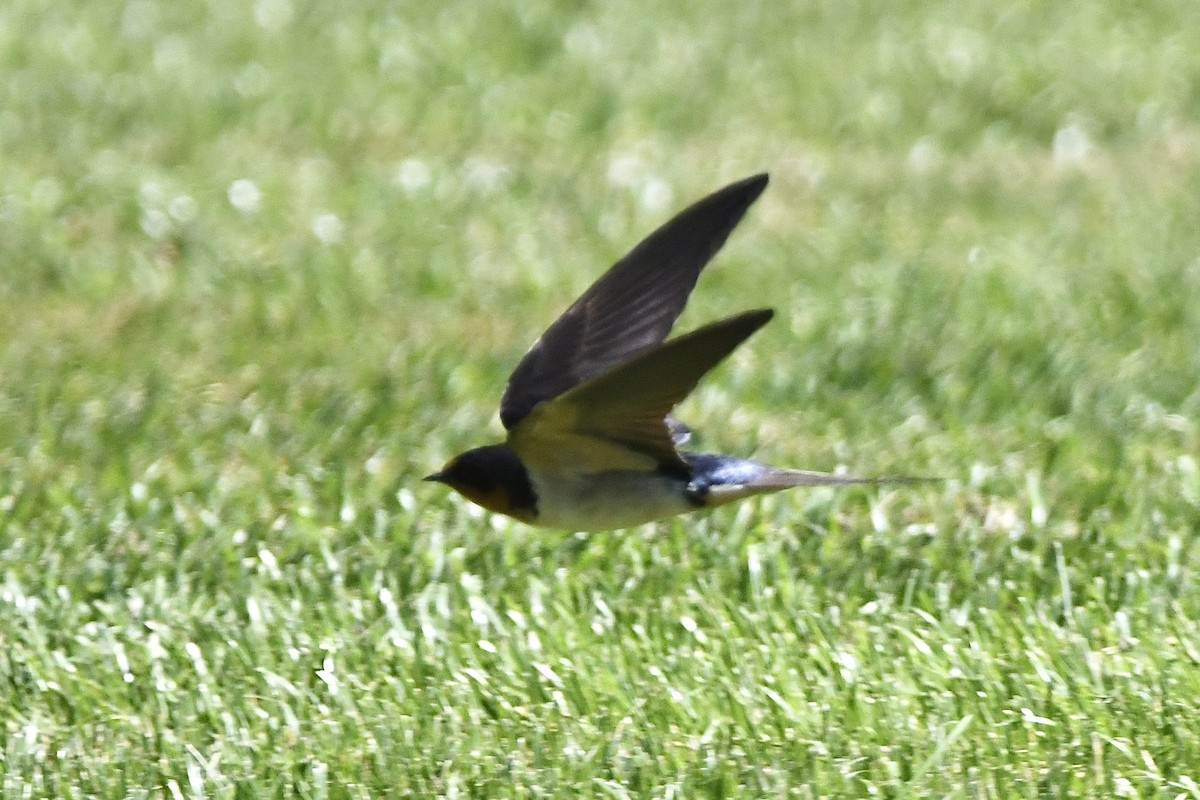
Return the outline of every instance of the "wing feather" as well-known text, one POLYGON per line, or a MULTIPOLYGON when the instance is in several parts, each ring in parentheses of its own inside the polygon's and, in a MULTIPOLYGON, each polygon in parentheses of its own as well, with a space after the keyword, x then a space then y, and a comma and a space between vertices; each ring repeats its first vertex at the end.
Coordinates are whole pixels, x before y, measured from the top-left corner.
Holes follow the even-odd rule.
POLYGON ((514 370, 502 399, 500 413, 503 424, 510 430, 539 405, 663 343, 685 305, 699 275, 767 185, 769 176, 762 174, 731 184, 685 209, 646 238, 602 276, 546 330, 514 370))
POLYGON ((676 450, 667 414, 696 387, 699 380, 774 315, 768 308, 747 312, 703 327, 646 352, 612 370, 576 386, 551 401, 541 404, 510 431, 508 443, 521 459, 535 469, 595 472, 618 469, 646 470, 667 469, 690 475, 690 468, 676 450))

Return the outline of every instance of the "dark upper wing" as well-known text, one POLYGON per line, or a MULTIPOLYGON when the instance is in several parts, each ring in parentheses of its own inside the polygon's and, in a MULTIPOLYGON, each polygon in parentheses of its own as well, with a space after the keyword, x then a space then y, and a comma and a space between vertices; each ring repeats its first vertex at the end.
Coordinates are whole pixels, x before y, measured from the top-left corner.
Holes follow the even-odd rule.
POLYGON ((689 473, 690 469, 677 453, 666 418, 671 409, 692 391, 701 378, 774 315, 768 308, 747 312, 706 326, 672 340, 570 390, 554 400, 541 405, 510 432, 509 443, 523 461, 535 468, 596 472, 617 469, 653 469, 666 467, 689 473))
POLYGON ((537 405, 587 380, 604 373, 664 341, 686 303, 700 273, 768 183, 768 175, 762 174, 731 184, 686 209, 651 234, 593 284, 542 335, 513 372, 501 402, 500 415, 504 426, 510 430, 537 405))

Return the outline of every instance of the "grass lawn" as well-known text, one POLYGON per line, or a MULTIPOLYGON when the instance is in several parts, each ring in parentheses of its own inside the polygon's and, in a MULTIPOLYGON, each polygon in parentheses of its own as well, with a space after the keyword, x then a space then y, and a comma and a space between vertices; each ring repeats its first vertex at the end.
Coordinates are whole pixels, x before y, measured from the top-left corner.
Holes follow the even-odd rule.
POLYGON ((696 3, 306 3, 289 0, 56 4, 9 0, 0 7, 0 795, 15 798, 719 797, 1200 798, 1200 12, 1191 0, 1148 3, 696 3), (489 517, 420 478, 457 451, 500 438, 496 407, 508 373, 538 333, 610 263, 676 210, 731 181, 768 170, 773 183, 701 282, 679 329, 766 304, 780 314, 679 409, 705 448, 808 469, 944 476, 936 485, 792 492, 706 515, 608 535, 539 531, 489 517))

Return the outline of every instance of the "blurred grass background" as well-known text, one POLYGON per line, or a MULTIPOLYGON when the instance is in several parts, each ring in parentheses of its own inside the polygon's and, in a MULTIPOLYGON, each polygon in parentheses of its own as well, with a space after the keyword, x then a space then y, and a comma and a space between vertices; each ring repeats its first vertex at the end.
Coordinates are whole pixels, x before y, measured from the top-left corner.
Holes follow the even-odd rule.
POLYGON ((1200 797, 1200 610, 1196 582, 1200 512, 1200 9, 1192 3, 703 3, 654 8, 632 3, 171 3, 137 0, 59 6, 16 0, 0 5, 0 762, 5 796, 46 797, 926 797, 1200 797), (499 438, 495 407, 507 374, 533 339, 602 270, 674 211, 731 181, 765 169, 773 183, 701 282, 681 329, 762 304, 781 314, 680 409, 707 448, 805 468, 946 476, 941 486, 794 494, 631 532, 579 537, 495 521, 418 480, 459 449, 499 438))

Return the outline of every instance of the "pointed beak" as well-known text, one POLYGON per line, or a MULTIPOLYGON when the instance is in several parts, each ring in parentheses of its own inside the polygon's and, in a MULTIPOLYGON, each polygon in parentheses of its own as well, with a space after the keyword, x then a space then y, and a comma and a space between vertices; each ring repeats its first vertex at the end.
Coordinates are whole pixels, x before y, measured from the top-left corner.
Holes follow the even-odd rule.
POLYGON ((443 482, 443 475, 440 471, 429 475, 424 478, 423 477, 423 481, 432 482, 443 482))

